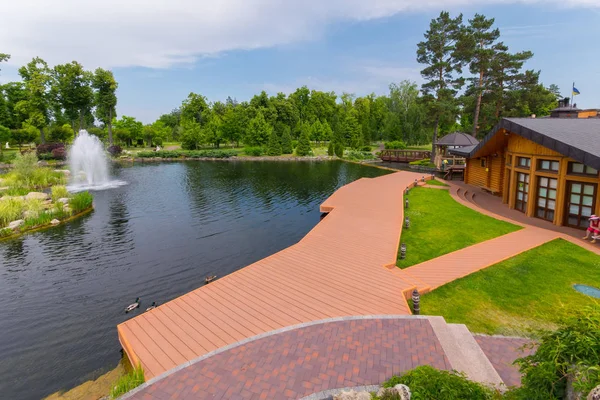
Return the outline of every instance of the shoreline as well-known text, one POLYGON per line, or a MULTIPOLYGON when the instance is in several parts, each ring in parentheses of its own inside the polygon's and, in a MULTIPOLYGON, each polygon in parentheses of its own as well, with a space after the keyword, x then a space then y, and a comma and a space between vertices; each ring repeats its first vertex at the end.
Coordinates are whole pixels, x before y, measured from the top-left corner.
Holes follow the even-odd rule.
POLYGON ((93 211, 94 209, 93 205, 78 213, 71 216, 65 219, 61 220, 59 224, 53 225, 50 223, 42 225, 35 226, 29 229, 25 230, 19 230, 9 235, 5 236, 0 236, 0 241, 11 239, 14 239, 21 236, 26 234, 31 233, 53 227, 57 227, 64 223, 69 222, 83 216, 93 211))

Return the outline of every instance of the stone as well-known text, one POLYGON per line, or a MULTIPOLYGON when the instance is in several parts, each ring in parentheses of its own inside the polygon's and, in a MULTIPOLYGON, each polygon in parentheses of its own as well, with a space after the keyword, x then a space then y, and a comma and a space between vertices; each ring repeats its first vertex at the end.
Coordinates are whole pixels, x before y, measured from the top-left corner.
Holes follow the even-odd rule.
POLYGON ((39 192, 29 192, 25 197, 26 200, 38 199, 39 200, 47 200, 49 197, 49 195, 45 193, 39 192))
POLYGON ((66 205, 63 207, 63 211, 66 213, 71 213, 72 211, 72 209, 66 205))
POLYGON ((36 218, 38 215, 38 213, 34 211, 28 210, 23 212, 23 218, 27 219, 30 218, 36 218))
POLYGON ((66 175, 66 176, 70 176, 71 173, 70 170, 55 169, 56 170, 52 170, 55 172, 62 173, 66 175))
POLYGON ((343 391, 333 396, 333 400, 371 400, 371 394, 367 392, 357 392, 354 390, 350 390, 348 391, 343 391))
POLYGON ((24 220, 20 219, 21 220, 16 220, 9 223, 8 228, 12 229, 13 230, 19 227, 24 224, 24 220))
POLYGON ((49 165, 47 161, 43 160, 37 162, 38 166, 42 166, 44 167, 49 165))
POLYGON ((407 386, 403 384, 398 384, 394 386, 394 389, 400 397, 401 400, 410 400, 411 396, 411 392, 408 386, 407 386))
POLYGON ((68 204, 69 202, 69 198, 61 198, 57 200, 59 201, 58 202, 65 204, 68 204))
POLYGON ((7 186, 3 187, 0 187, 0 191, 4 191, 9 189, 9 187, 7 186))
POLYGON ((53 219, 52 221, 51 219, 51 223, 52 225, 56 225, 60 224, 60 221, 58 219, 53 219))
POLYGON ((600 385, 598 385, 591 391, 587 397, 587 400, 600 400, 600 385))

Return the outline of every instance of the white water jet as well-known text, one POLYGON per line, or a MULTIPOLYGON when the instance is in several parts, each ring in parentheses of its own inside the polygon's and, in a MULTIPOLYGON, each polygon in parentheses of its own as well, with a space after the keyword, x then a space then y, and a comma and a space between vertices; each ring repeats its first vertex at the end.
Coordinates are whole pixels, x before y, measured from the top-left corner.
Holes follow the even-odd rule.
POLYGON ((80 130, 69 152, 69 161, 71 173, 71 183, 68 187, 70 191, 95 190, 101 190, 116 187, 126 184, 125 182, 116 180, 110 180, 108 169, 108 160, 102 142, 95 136, 90 134, 85 130, 80 130))

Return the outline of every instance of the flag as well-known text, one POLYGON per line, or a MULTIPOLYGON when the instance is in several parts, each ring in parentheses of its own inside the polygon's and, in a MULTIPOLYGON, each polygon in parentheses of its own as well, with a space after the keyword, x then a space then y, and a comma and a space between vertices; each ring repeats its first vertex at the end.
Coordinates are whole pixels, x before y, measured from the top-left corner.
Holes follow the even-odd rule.
POLYGON ((580 92, 577 88, 573 87, 573 95, 579 95, 580 93, 580 92))

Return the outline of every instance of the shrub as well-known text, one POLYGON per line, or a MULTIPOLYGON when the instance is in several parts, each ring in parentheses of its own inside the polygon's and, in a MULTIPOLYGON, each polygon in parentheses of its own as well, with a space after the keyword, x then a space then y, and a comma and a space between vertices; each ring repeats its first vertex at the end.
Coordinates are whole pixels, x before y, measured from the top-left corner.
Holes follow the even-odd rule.
POLYGON ((89 192, 85 191, 84 192, 80 192, 73 195, 69 200, 69 204, 74 213, 78 213, 92 206, 93 200, 93 196, 89 192))
POLYGON ((545 333, 541 338, 540 343, 535 353, 526 357, 516 360, 522 374, 522 387, 511 391, 512 398, 538 400, 566 398, 567 381, 572 380, 574 390, 586 394, 592 390, 600 381, 600 302, 592 306, 577 310, 575 314, 562 321, 560 328, 553 332, 545 333))
POLYGON ((158 151, 145 151, 139 152, 135 155, 140 158, 177 158, 181 157, 186 158, 229 158, 237 155, 236 151, 228 150, 162 150, 158 151))
POLYGON ((293 146, 289 126, 285 126, 283 132, 281 139, 281 143, 282 151, 283 154, 292 154, 293 152, 293 146))
POLYGON ((444 371, 438 370, 430 366, 424 365, 407 372, 403 375, 399 377, 395 376, 383 384, 384 387, 392 387, 398 384, 402 384, 407 385, 410 389, 412 394, 412 398, 423 400, 434 400, 442 398, 446 400, 483 400, 500 398, 498 393, 491 389, 476 382, 470 381, 462 374, 455 372, 444 371), (439 396, 443 393, 443 397, 439 396))
POLYGON ((62 147, 61 148, 57 148, 53 149, 51 153, 52 157, 56 160, 66 160, 67 156, 66 148, 62 147))
POLYGON ((292 148, 294 149, 296 148, 298 144, 298 140, 292 140, 292 148))
POLYGON ((9 198, 11 199, 0 200, 0 227, 5 227, 12 221, 20 219, 22 214, 23 206, 24 201, 20 199, 16 198, 9 198))
POLYGON ((37 167, 37 158, 36 153, 30 152, 23 155, 18 154, 13 163, 14 168, 13 170, 17 175, 23 179, 26 179, 32 176, 34 171, 37 167))
POLYGON ((67 198, 69 197, 69 193, 66 188, 66 187, 62 185, 52 186, 51 193, 52 201, 56 202, 58 199, 63 198, 67 198))
POLYGON ((144 371, 140 365, 133 370, 119 379, 113 387, 110 394, 113 399, 117 398, 122 395, 130 391, 139 386, 145 382, 144 371))
POLYGON ((344 145, 341 143, 336 143, 334 146, 335 155, 340 158, 343 158, 344 154, 344 145))
POLYGON ((348 159, 353 160, 370 160, 375 158, 372 153, 353 150, 348 152, 347 157, 348 159))
POLYGON ((273 129, 270 135, 268 144, 267 153, 270 156, 278 156, 282 154, 282 147, 279 138, 274 130, 273 129))
POLYGON ((364 152, 371 152, 372 150, 371 146, 365 145, 366 146, 362 146, 360 150, 364 152))
POLYGON ((310 144, 310 140, 308 132, 304 130, 301 135, 299 139, 298 145, 296 148, 296 155, 301 156, 306 156, 310 155, 312 151, 311 148, 310 144))
POLYGON ((328 148, 327 152, 328 156, 333 156, 335 153, 334 146, 333 142, 329 142, 328 148))
POLYGON ((123 151, 121 147, 117 145, 110 145, 107 150, 112 157, 114 157, 119 156, 122 152, 123 151))
POLYGON ((385 149, 406 149, 407 146, 406 145, 403 141, 398 140, 396 141, 386 142, 385 145, 385 149))
POLYGON ((59 148, 63 148, 64 150, 65 145, 62 143, 47 143, 45 144, 39 144, 36 148, 36 155, 39 156, 42 154, 52 153, 52 151, 59 148))
POLYGON ((244 153, 247 155, 251 156, 255 156, 257 157, 262 155, 263 154, 263 150, 262 148, 258 146, 253 146, 255 147, 247 147, 244 149, 244 153))

